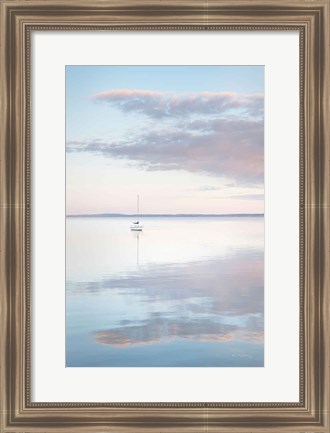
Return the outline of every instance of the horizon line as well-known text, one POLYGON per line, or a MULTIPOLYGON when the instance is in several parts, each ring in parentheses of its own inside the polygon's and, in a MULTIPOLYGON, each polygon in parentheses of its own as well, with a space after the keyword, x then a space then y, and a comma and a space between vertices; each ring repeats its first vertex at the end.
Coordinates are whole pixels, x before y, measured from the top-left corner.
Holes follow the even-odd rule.
MULTIPOLYGON (((264 213, 237 213, 217 214, 211 213, 213 214, 205 214, 187 213, 167 214, 163 213, 159 214, 154 214, 140 214, 139 217, 158 217, 162 216, 173 217, 183 217, 187 216, 191 217, 216 216, 226 217, 249 216, 264 216, 264 213)), ((137 214, 112 213, 97 213, 95 214, 69 214, 65 217, 137 217, 137 214)))

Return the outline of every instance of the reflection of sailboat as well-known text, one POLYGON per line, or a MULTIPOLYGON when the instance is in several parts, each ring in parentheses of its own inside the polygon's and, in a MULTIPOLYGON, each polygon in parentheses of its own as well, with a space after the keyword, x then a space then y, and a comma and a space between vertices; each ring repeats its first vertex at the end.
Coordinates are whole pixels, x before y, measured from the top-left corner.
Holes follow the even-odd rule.
POLYGON ((137 221, 133 222, 130 228, 132 232, 133 231, 142 231, 143 227, 144 226, 140 225, 139 218, 139 194, 137 197, 137 221))
POLYGON ((136 235, 137 242, 136 257, 136 264, 139 265, 139 238, 140 234, 139 231, 136 235))

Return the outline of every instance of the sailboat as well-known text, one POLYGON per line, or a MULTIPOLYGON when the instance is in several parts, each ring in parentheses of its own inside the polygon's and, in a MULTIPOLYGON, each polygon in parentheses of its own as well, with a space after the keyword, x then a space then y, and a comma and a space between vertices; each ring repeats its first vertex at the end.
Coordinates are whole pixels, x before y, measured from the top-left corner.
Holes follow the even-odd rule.
POLYGON ((130 227, 131 231, 142 231, 143 227, 140 223, 139 220, 139 194, 137 197, 137 221, 134 221, 130 227))

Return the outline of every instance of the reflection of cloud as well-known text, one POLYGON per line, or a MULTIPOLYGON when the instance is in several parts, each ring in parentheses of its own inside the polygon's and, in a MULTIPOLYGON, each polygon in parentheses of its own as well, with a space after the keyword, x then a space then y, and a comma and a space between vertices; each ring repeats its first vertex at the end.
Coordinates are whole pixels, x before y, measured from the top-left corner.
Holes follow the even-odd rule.
POLYGON ((263 341, 263 333, 262 329, 250 329, 240 328, 236 325, 220 323, 205 319, 188 320, 182 319, 181 320, 175 319, 151 319, 141 324, 99 331, 95 333, 95 338, 98 343, 118 346, 122 346, 146 344, 153 344, 161 341, 181 338, 195 341, 214 342, 222 342, 231 341, 237 339, 241 341, 258 342, 263 341))
POLYGON ((99 330, 96 334, 96 342, 118 346, 137 344, 149 344, 170 339, 181 338, 190 340, 214 342, 238 340, 238 341, 263 342, 263 301, 264 297, 263 282, 263 254, 256 250, 246 250, 227 255, 226 260, 217 259, 178 264, 141 266, 138 271, 132 271, 125 274, 95 282, 83 283, 75 283, 67 286, 71 294, 96 293, 110 291, 120 304, 132 301, 137 307, 136 311, 144 313, 135 317, 126 316, 117 321, 113 321, 110 328, 99 330))
POLYGON ((191 172, 201 172, 222 177, 226 177, 249 183, 262 183, 264 170, 263 145, 263 122, 254 120, 217 119, 191 122, 190 126, 185 122, 180 126, 148 131, 139 135, 116 142, 108 142, 100 140, 84 141, 79 142, 69 141, 67 147, 67 152, 91 152, 114 158, 123 159, 133 161, 139 166, 146 170, 178 170, 182 169, 191 172))
POLYGON ((241 94, 225 92, 204 92, 180 94, 176 93, 141 90, 118 89, 101 92, 93 96, 94 100, 105 102, 124 112, 128 112, 141 113, 152 118, 179 117, 199 114, 204 115, 216 114, 218 116, 231 112, 234 110, 239 110, 241 115, 243 114, 254 117, 262 115, 264 100, 263 94, 241 94))
POLYGON ((191 311, 197 306, 206 312, 225 313, 229 315, 240 315, 258 313, 263 312, 263 254, 253 250, 239 252, 231 255, 225 260, 209 260, 177 264, 151 265, 144 268, 140 267, 139 273, 132 272, 113 278, 104 279, 96 282, 75 283, 70 290, 80 294, 85 291, 96 293, 102 291, 115 289, 124 292, 128 291, 139 294, 144 303, 162 302, 172 300, 185 302, 185 307, 191 311), (200 301, 192 303, 192 298, 200 301), (201 303, 201 299, 209 301, 201 303))

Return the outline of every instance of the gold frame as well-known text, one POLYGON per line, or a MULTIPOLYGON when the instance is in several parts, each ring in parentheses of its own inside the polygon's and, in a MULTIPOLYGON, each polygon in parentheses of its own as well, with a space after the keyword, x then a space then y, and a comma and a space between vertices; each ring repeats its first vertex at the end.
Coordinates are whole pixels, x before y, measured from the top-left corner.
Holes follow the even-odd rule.
POLYGON ((0 431, 4 433, 99 432, 233 432, 266 432, 279 433, 301 431, 330 433, 329 280, 330 261, 329 222, 330 177, 329 146, 329 37, 330 7, 329 0, 175 0, 65 0, 1 0, 1 69, 0 152, 1 162, 0 207, 1 211, 0 230, 1 259, 0 263, 1 293, 0 364, 0 431), (232 30, 299 30, 300 36, 300 324, 300 399, 299 403, 102 403, 31 403, 30 350, 30 146, 30 33, 37 30, 84 30, 109 29, 115 31, 128 30, 197 30, 201 31, 232 30))

